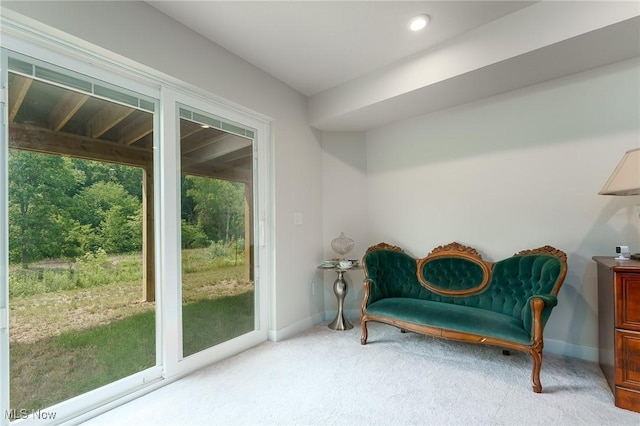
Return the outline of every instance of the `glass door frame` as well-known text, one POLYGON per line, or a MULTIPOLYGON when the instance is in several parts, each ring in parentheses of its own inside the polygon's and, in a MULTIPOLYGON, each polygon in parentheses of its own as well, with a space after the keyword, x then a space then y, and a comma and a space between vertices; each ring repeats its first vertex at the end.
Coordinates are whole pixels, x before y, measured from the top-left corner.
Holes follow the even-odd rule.
MULTIPOLYGON (((271 301, 275 283, 274 235, 273 152, 270 118, 222 99, 216 96, 121 57, 95 48, 77 39, 61 39, 59 34, 34 28, 29 20, 21 21, 18 16, 0 16, 2 36, 0 71, 0 118, 0 268, 0 368, 0 426, 10 424, 5 412, 10 409, 9 392, 8 275, 8 182, 7 67, 7 49, 158 99, 158 107, 154 120, 154 178, 156 310, 156 366, 134 375, 135 383, 130 376, 47 409, 58 413, 55 423, 62 421, 82 421, 149 392, 201 368, 268 340, 271 301), (255 277, 256 299, 255 310, 256 326, 254 331, 186 358, 182 358, 179 285, 181 277, 180 240, 180 175, 178 102, 206 111, 255 130, 254 145, 254 193, 255 277)), ((11 424, 21 424, 21 419, 11 424)))
POLYGON ((174 345, 166 345, 164 355, 167 376, 184 375, 247 349, 267 340, 268 336, 269 288, 267 278, 271 272, 271 233, 266 222, 267 206, 271 204, 269 190, 270 186, 268 144, 270 131, 268 122, 260 118, 251 116, 242 111, 230 108, 214 100, 170 87, 163 87, 161 91, 162 117, 161 162, 164 178, 161 183, 167 204, 159 206, 164 214, 161 233, 164 249, 161 275, 166 285, 162 290, 164 295, 164 336, 169 341, 181 343, 174 345), (182 353, 181 252, 180 226, 181 188, 179 108, 185 105, 254 130, 253 177, 253 218, 255 239, 254 244, 255 328, 251 332, 186 357, 182 353))
MULTIPOLYGON (((159 124, 159 88, 152 85, 145 85, 109 71, 95 67, 48 49, 44 46, 32 44, 3 34, 2 47, 0 45, 2 94, 2 133, 0 137, 0 174, 2 185, 0 189, 0 227, 1 231, 0 252, 0 262, 3 266, 3 273, 0 279, 0 311, 4 320, 0 319, 0 326, 4 327, 0 332, 0 390, 2 390, 0 400, 0 425, 10 424, 8 414, 12 409, 19 419, 10 423, 17 424, 33 418, 34 413, 19 407, 10 407, 10 354, 8 279, 8 183, 9 179, 8 172, 9 130, 8 115, 8 58, 14 54, 32 58, 38 62, 48 63, 88 77, 155 99, 154 126, 154 147, 158 146, 159 124)), ((162 337, 160 304, 156 302, 155 316, 156 330, 156 350, 155 365, 121 379, 48 407, 42 407, 42 412, 46 412, 47 416, 54 415, 53 422, 57 423, 76 417, 79 413, 87 412, 107 401, 111 401, 134 392, 152 384, 160 382, 163 378, 162 337)), ((154 157, 154 178, 158 179, 160 170, 154 157)), ((158 283, 156 280, 156 297, 160 298, 158 283)), ((154 188, 155 197, 160 193, 154 188)), ((156 254, 154 264, 158 263, 156 254)), ((157 221, 157 216, 161 212, 155 212, 157 221)), ((155 243, 157 253, 158 242, 155 243)))
POLYGON ((9 296, 9 288, 8 284, 9 274, 9 266, 8 261, 9 257, 8 234, 9 227, 8 220, 8 161, 3 160, 8 157, 8 128, 6 124, 8 115, 7 108, 7 100, 8 58, 3 49, 0 52, 0 130, 3 134, 0 134, 0 237, 0 293, 0 379, 0 395, 0 425, 10 424, 6 411, 10 409, 9 392, 10 388, 9 377, 9 308, 8 304, 9 296))

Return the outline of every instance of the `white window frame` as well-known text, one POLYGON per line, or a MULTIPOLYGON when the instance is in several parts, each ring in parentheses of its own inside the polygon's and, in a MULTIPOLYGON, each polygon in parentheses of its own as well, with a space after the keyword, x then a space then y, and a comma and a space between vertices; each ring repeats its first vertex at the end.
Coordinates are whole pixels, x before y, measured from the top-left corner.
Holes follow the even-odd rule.
POLYGON ((9 315, 8 302, 9 298, 8 285, 9 272, 8 255, 9 251, 8 240, 8 161, 3 160, 8 157, 8 143, 6 143, 8 133, 8 129, 6 125, 8 114, 6 105, 7 101, 7 62, 7 56, 1 53, 0 58, 0 132, 0 188, 0 316, 0 425, 9 425, 6 410, 9 409, 9 380, 1 377, 8 376, 9 368, 9 315))
MULTIPOLYGON (((168 345, 165 349, 165 368, 168 376, 183 375, 238 353, 267 340, 268 336, 269 280, 263 278, 265 270, 269 270, 271 246, 264 231, 266 213, 265 206, 268 202, 268 170, 265 159, 257 153, 267 152, 268 123, 247 116, 243 113, 225 108, 225 106, 204 97, 163 86, 161 99, 163 127, 161 133, 169 139, 161 138, 161 151, 164 155, 161 162, 166 180, 159 184, 165 189, 165 200, 169 200, 170 204, 161 205, 160 209, 165 213, 160 236, 165 241, 161 275, 168 278, 163 291, 166 296, 165 301, 181 301, 181 263, 180 208, 181 204, 180 175, 179 110, 180 105, 186 105, 243 125, 255 129, 254 144, 254 212, 255 258, 254 262, 256 298, 255 310, 256 322, 255 330, 236 338, 184 358, 182 354, 182 345, 168 345)), ((165 306, 165 337, 171 341, 182 343, 182 303, 177 306, 165 306)))
MULTIPOLYGON (((8 11, 3 11, 0 21, 0 47, 110 83, 159 100, 154 120, 156 145, 154 149, 155 247, 157 362, 156 366, 46 409, 57 413, 54 423, 71 420, 82 421, 160 387, 203 367, 267 340, 268 334, 274 272, 273 167, 270 118, 166 75, 73 37, 65 35, 8 11), (254 146, 254 211, 256 306, 256 329, 244 338, 237 338, 183 359, 181 355, 178 329, 181 306, 178 289, 181 277, 180 252, 180 193, 179 144, 177 103, 187 104, 255 130, 254 146)), ((2 272, 0 278, 0 334, 0 426, 6 426, 10 423, 5 413, 9 408, 8 263, 8 173, 6 159, 8 155, 7 96, 6 84, 7 56, 3 51, 1 64, 0 99, 1 124, 0 141, 0 265, 2 272)), ((17 425, 30 420, 13 421, 17 425)))

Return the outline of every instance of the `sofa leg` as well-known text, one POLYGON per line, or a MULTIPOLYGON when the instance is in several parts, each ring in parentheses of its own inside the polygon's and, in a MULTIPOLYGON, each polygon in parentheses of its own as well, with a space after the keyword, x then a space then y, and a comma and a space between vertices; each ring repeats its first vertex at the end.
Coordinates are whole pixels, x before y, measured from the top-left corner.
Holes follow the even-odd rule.
POLYGON ((502 351, 502 355, 509 356, 511 355, 510 350, 506 349, 503 349, 502 351))
POLYGON ((362 319, 362 328, 361 345, 366 345, 368 337, 367 322, 365 319, 362 319))
POLYGON ((402 329, 401 327, 400 332, 403 333, 407 333, 407 330, 406 329, 402 329))
POLYGON ((536 393, 541 393, 542 387, 540 379, 540 375, 542 359, 542 351, 537 349, 533 348, 531 354, 533 360, 532 377, 531 376, 533 391, 536 393))

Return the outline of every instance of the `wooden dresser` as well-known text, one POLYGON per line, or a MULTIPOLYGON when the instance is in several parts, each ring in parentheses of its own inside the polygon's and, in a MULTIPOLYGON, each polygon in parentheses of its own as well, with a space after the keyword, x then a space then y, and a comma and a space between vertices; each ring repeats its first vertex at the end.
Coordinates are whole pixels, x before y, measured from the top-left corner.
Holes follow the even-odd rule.
POLYGON ((627 261, 617 261, 612 257, 592 257, 598 266, 599 358, 600 366, 612 389, 617 407, 640 412, 640 261, 631 260, 627 261))

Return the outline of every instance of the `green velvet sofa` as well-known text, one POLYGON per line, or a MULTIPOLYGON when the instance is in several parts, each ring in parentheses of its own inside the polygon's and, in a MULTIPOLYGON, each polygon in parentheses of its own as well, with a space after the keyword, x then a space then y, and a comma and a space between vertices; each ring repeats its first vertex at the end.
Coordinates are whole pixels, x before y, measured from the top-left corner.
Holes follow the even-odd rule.
POLYGON ((396 246, 381 243, 369 248, 363 258, 364 278, 364 297, 361 308, 362 344, 366 344, 368 336, 367 322, 372 321, 393 325, 401 329, 438 337, 467 342, 487 344, 529 353, 534 361, 531 379, 534 392, 541 392, 540 374, 543 345, 543 331, 552 310, 557 303, 557 295, 567 273, 566 253, 549 246, 523 251, 511 257, 494 263, 484 261, 475 249, 456 243, 436 248, 425 258, 415 259, 396 246))

